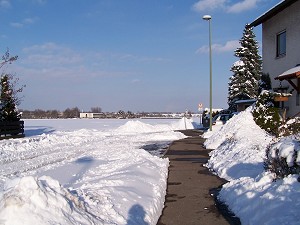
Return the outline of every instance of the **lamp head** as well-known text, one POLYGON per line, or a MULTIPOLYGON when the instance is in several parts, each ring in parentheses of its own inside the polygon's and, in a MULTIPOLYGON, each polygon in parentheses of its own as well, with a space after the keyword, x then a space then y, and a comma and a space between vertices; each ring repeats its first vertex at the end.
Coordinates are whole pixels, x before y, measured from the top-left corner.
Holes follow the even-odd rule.
POLYGON ((209 15, 204 15, 203 18, 203 20, 207 20, 207 21, 211 20, 212 17, 209 15))

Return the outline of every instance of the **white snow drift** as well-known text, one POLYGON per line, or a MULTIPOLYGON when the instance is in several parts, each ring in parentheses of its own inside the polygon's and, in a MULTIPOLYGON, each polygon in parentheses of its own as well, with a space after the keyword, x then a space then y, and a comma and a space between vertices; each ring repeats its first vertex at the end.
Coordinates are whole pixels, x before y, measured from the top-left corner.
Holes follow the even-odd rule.
POLYGON ((25 120, 26 137, 22 139, 8 140, 1 140, 0 145, 0 224, 105 224, 155 224, 161 214, 164 204, 169 161, 153 155, 142 149, 142 145, 163 142, 168 142, 185 137, 182 133, 174 132, 174 130, 192 126, 190 120, 174 120, 164 124, 160 121, 143 121, 109 120, 25 120))
MULTIPOLYGON (((235 116, 223 126, 205 134, 208 138, 205 143, 208 148, 216 148, 211 153, 211 157, 207 165, 211 169, 215 171, 220 176, 230 181, 224 185, 220 193, 219 198, 226 203, 229 207, 240 219, 242 224, 253 225, 262 224, 266 225, 291 224, 295 225, 299 224, 300 218, 299 210, 300 200, 300 183, 297 181, 298 175, 291 175, 281 180, 274 181, 274 175, 269 172, 264 172, 263 163, 266 152, 266 148, 274 139, 258 127, 253 120, 250 106, 246 111, 235 116)), ((287 157, 288 164, 292 159, 291 146, 296 149, 298 148, 291 138, 285 138, 276 145, 281 151, 281 155, 287 157)))

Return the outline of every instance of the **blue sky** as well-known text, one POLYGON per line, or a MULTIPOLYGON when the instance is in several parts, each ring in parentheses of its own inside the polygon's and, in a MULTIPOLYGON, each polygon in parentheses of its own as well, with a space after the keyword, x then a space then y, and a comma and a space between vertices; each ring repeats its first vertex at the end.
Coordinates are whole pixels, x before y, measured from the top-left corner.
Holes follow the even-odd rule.
MULTIPOLYGON (((26 87, 23 92, 24 98, 19 108, 26 109, 57 109, 62 110, 76 106, 85 112, 92 107, 101 107, 103 111, 131 110, 135 112, 150 111, 162 111, 181 112, 188 109, 196 112, 199 103, 209 108, 209 66, 208 43, 208 23, 201 18, 204 14, 212 15, 213 87, 213 108, 227 108, 228 79, 231 75, 230 67, 237 59, 233 55, 246 23, 249 23, 280 1, 278 0, 142 0, 0 0, 0 49, 3 54, 8 47, 11 54, 20 56, 18 60, 6 70, 12 71, 26 87)), ((254 29, 258 41, 261 42, 261 26, 254 29)))

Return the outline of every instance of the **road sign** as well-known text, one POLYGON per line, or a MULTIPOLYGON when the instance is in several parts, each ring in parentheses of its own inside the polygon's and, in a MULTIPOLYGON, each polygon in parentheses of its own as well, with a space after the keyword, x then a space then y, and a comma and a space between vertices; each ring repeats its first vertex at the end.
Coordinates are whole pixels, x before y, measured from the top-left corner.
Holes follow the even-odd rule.
POLYGON ((201 111, 199 112, 203 111, 203 105, 204 104, 200 103, 198 105, 198 111, 201 111))

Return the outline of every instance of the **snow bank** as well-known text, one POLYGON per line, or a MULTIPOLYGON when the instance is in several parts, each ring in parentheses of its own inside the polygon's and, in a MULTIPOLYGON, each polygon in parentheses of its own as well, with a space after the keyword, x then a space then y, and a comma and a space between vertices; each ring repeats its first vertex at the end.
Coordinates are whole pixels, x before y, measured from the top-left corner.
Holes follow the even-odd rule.
MULTIPOLYGON (((253 120, 250 107, 246 111, 242 112, 235 116, 219 129, 207 134, 208 138, 205 143, 206 147, 214 150, 210 153, 211 157, 207 165, 211 169, 219 175, 229 181, 222 188, 218 198, 222 201, 226 203, 236 216, 240 218, 242 224, 253 225, 262 224, 266 225, 289 224, 295 225, 299 223, 300 219, 299 210, 300 201, 299 197, 300 191, 300 184, 297 175, 291 175, 281 180, 274 181, 274 175, 269 172, 265 172, 263 168, 263 162, 266 152, 266 147, 273 141, 272 137, 258 127, 253 120)), ((292 154, 291 148, 299 149, 299 142, 293 142, 293 138, 284 138, 274 146, 280 150, 280 155, 287 158, 287 163, 291 163, 294 160, 298 161, 298 157, 292 154)), ((270 150, 270 154, 275 153, 270 150)))
POLYGON ((150 133, 159 132, 170 131, 179 130, 194 129, 193 120, 191 119, 183 118, 179 120, 170 124, 160 124, 152 125, 144 123, 138 120, 134 121, 129 121, 125 124, 116 129, 116 132, 123 133, 150 133))
POLYGON ((285 224, 294 225, 298 225, 300 220, 299 208, 300 202, 299 196, 300 192, 300 185, 297 180, 298 176, 294 175, 290 175, 282 180, 273 181, 273 175, 268 173, 263 173, 256 178, 244 177, 230 182, 224 185, 219 195, 220 199, 228 204, 230 208, 240 219, 242 224, 255 225, 259 224, 270 225, 285 224))
POLYGON ((100 221, 93 215, 87 212, 83 201, 76 196, 71 194, 69 191, 61 187, 57 181, 52 179, 49 177, 42 177, 38 179, 33 177, 25 177, 7 181, 5 188, 0 197, 0 214, 1 222, 5 222, 5 224, 12 224, 16 225, 20 224, 45 224, 45 220, 49 224, 92 224, 100 221))
POLYGON ((256 177, 263 169, 263 160, 265 156, 265 151, 266 147, 272 140, 271 136, 257 126, 253 119, 250 107, 245 111, 234 116, 223 126, 215 132, 211 133, 209 138, 204 143, 206 148, 215 150, 210 153, 210 159, 206 166, 212 169, 221 177, 228 180, 236 179, 243 176, 256 177))
POLYGON ((191 119, 183 118, 178 121, 178 122, 171 124, 172 129, 175 130, 180 130, 193 129, 197 128, 194 126, 194 122, 192 118, 191 119))
MULTIPOLYGON (((123 133, 147 133, 163 131, 159 126, 159 129, 158 129, 156 124, 156 126, 154 125, 146 124, 140 121, 128 121, 127 123, 121 126, 117 129, 116 128, 116 132, 123 133)), ((168 126, 165 126, 164 128, 170 131, 172 129, 168 126)))

